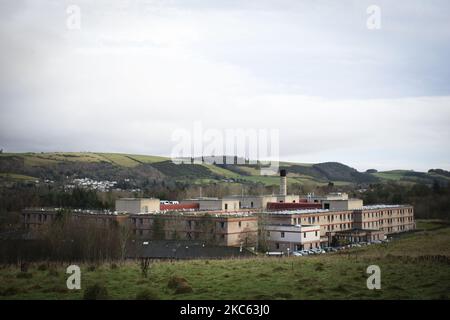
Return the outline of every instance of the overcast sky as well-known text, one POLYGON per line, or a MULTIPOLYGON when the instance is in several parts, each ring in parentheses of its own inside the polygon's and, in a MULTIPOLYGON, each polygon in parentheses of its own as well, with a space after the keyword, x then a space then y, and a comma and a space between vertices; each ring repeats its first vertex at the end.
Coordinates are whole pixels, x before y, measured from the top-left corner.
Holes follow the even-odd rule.
POLYGON ((427 170, 432 167, 450 169, 450 2, 426 0, 382 1, 317 1, 282 0, 226 1, 197 0, 169 1, 106 1, 11 0, 0 2, 0 147, 9 152, 38 151, 88 151, 170 155, 174 145, 170 138, 177 129, 192 130, 194 123, 200 121, 203 127, 222 130, 236 128, 279 129, 281 159, 300 162, 339 161, 361 170, 370 168, 427 170), (374 3, 381 9, 381 29, 367 29, 367 7, 374 3), (69 28, 72 15, 66 11, 71 4, 81 8, 80 29, 69 28))

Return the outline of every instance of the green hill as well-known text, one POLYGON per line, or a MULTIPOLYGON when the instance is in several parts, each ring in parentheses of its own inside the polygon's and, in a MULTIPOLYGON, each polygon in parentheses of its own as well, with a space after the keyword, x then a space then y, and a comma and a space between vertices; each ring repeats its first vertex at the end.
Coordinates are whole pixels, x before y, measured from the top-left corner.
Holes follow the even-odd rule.
MULTIPOLYGON (((35 179, 49 179, 62 182, 65 178, 84 177, 105 180, 112 180, 133 179, 138 184, 154 180, 188 181, 194 183, 201 181, 218 182, 261 183, 267 186, 278 184, 278 177, 260 175, 260 166, 256 164, 248 165, 189 164, 188 160, 185 164, 174 164, 168 157, 129 154, 110 153, 74 152, 56 152, 52 153, 0 153, 0 179, 5 179, 21 181, 29 181, 35 179), (24 179, 24 177, 32 177, 32 179, 24 179)), ((280 169, 286 169, 289 177, 288 183, 325 185, 332 181, 335 185, 356 184, 365 184, 386 181, 399 181, 407 183, 414 183, 418 182, 431 183, 435 180, 448 182, 450 177, 445 170, 431 170, 427 173, 402 170, 366 173, 360 172, 355 169, 340 163, 334 162, 311 164, 280 162, 280 169)))

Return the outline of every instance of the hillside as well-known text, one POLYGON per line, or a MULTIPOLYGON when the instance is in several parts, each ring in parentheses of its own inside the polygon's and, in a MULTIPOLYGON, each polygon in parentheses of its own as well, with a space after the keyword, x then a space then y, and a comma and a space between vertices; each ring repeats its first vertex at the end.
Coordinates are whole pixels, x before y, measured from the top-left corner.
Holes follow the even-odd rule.
MULTIPOLYGON (((154 181, 168 180, 175 181, 183 181, 191 183, 225 182, 246 183, 261 183, 267 186, 277 185, 279 181, 277 176, 260 176, 259 165, 229 165, 203 164, 175 164, 167 157, 114 153, 70 152, 63 153, 0 153, 0 180, 22 181, 45 180, 62 181, 69 178, 88 178, 100 180, 112 180, 116 181, 133 180, 137 186, 154 181)), ((312 164, 290 163, 282 162, 279 169, 286 169, 289 177, 288 184, 300 184, 325 185, 332 181, 335 185, 364 184, 393 180, 408 183, 422 182, 431 184, 435 180, 448 182, 450 178, 443 170, 431 170, 427 173, 402 170, 380 172, 364 173, 343 164, 335 162, 312 164)))

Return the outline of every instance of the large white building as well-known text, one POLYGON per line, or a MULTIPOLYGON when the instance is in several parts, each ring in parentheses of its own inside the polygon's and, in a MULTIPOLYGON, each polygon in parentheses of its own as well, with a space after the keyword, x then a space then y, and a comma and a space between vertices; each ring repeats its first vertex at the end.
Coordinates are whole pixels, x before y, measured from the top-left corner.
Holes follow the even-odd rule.
POLYGON ((279 225, 273 224, 265 226, 266 238, 268 242, 269 249, 272 251, 280 251, 287 252, 289 248, 289 252, 300 250, 316 248, 320 247, 320 226, 316 225, 302 225, 280 224, 279 225))

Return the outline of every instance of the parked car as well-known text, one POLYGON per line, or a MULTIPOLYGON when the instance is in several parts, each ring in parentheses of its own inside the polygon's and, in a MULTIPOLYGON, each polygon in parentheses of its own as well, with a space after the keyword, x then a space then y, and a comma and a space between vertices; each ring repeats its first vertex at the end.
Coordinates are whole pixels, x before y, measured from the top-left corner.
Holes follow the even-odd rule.
POLYGON ((292 254, 294 256, 303 256, 303 254, 301 252, 297 251, 293 251, 292 254))
POLYGON ((372 242, 372 243, 376 244, 380 244, 383 243, 379 240, 375 240, 373 241, 372 242))

